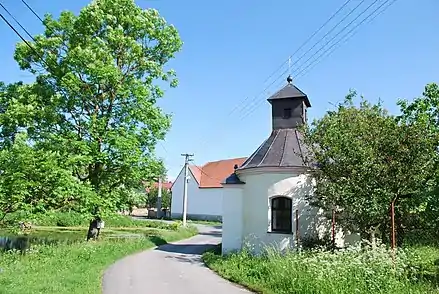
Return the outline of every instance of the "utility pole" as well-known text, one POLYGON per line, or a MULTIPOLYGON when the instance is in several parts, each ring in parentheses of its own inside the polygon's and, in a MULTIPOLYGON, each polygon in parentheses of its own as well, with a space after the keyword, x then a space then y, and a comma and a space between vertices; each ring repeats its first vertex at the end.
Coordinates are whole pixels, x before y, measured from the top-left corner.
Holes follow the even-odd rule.
POLYGON ((183 201, 183 225, 186 226, 187 220, 187 193, 188 173, 188 165, 190 161, 192 161, 193 160, 189 158, 193 156, 193 154, 189 154, 185 153, 180 155, 185 157, 184 174, 184 182, 183 201))
POLYGON ((159 176, 158 181, 158 190, 157 207, 157 218, 161 218, 162 216, 162 208, 161 210, 162 202, 162 178, 163 177, 159 176))

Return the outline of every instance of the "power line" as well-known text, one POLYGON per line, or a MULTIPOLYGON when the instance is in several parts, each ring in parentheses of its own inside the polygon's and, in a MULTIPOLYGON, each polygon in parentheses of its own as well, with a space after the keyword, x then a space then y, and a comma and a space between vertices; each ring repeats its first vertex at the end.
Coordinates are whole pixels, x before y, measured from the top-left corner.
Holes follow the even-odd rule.
MULTIPOLYGON (((326 37, 332 32, 346 19, 355 11, 361 6, 361 4, 365 2, 365 0, 361 0, 350 12, 346 15, 330 30, 321 38, 310 48, 295 61, 292 65, 293 66, 296 64, 310 52, 326 37)), ((373 4, 378 1, 379 0, 375 0, 375 2, 373 2, 373 4)), ((363 11, 360 15, 365 12, 363 11)))
POLYGON ((379 12, 374 15, 369 20, 366 24, 371 22, 377 17, 386 11, 389 7, 393 5, 397 0, 393 0, 391 1, 387 0, 383 3, 363 20, 361 23, 357 25, 340 38, 339 42, 334 43, 333 45, 328 48, 328 50, 322 53, 307 66, 297 73, 295 77, 297 79, 304 76, 308 72, 316 65, 324 59, 319 57, 327 57, 331 54, 338 48, 354 36, 360 31, 356 30, 353 34, 349 35, 351 33, 362 23, 363 23, 377 11, 381 8, 388 3, 386 7, 379 12), (340 46, 334 47, 336 45, 340 46), (332 51, 331 48, 334 48, 332 51), (328 52, 328 54, 324 54, 328 52))
MULTIPOLYGON (((294 65, 298 63, 300 61, 326 37, 356 10, 357 10, 362 3, 366 0, 363 0, 358 4, 345 16, 330 30, 310 48, 296 60, 293 64, 294 65)), ((313 53, 305 62, 305 63, 319 52, 330 42, 342 32, 348 28, 352 23, 362 15, 373 5, 380 0, 374 0, 369 6, 357 15, 357 17, 348 24, 341 29, 338 33, 323 45, 318 51, 313 53)), ((248 112, 244 114, 242 119, 248 116, 255 111, 262 102, 261 100, 256 103, 254 108, 250 108, 248 112)))
MULTIPOLYGON (((25 0, 21 0, 28 9, 39 19, 42 24, 44 24, 44 22, 43 20, 38 14, 25 0)), ((18 24, 32 39, 36 42, 32 35, 18 22, 12 14, 8 12, 6 8, 0 3, 0 4, 5 10, 18 24)), ((167 155, 170 156, 170 154, 161 141, 158 141, 158 142, 167 155)), ((171 167, 176 167, 181 168, 181 165, 170 164, 171 167)))
MULTIPOLYGON (((347 25, 322 46, 311 56, 303 63, 305 64, 314 56, 316 55, 329 44, 337 37, 343 32, 361 16, 367 11, 376 3, 380 0, 374 0, 370 5, 352 20, 350 21, 348 25, 347 25)), ((348 33, 348 34, 354 30, 356 28, 362 24, 374 13, 379 9, 387 2, 390 0, 386 0, 386 1, 381 4, 381 5, 365 18, 353 27, 348 33)))
MULTIPOLYGON (((311 41, 313 37, 315 37, 327 24, 345 8, 352 0, 347 0, 342 6, 338 8, 336 12, 331 15, 329 19, 328 19, 312 34, 290 55, 288 59, 282 62, 269 76, 262 84, 264 84, 268 82, 278 71, 280 71, 287 61, 289 62, 290 58, 300 51, 303 47, 311 41)), ((250 96, 247 96, 242 102, 237 104, 227 116, 231 115, 234 111, 238 109, 240 105, 241 105, 246 101, 248 100, 250 96)), ((364 1, 366 0, 362 0, 362 2, 364 1)), ((257 95, 259 96, 261 93, 257 95)), ((351 13, 353 12, 352 10, 351 13)))
MULTIPOLYGON (((24 38, 10 22, 6 19, 2 13, 0 13, 0 17, 20 38, 40 59, 48 68, 47 70, 50 74, 51 68, 51 67, 47 62, 42 55, 38 53, 34 47, 24 38)), ((31 35, 27 29, 20 23, 4 5, 0 2, 0 7, 2 7, 6 12, 19 26, 34 42, 36 42, 35 38, 31 35)), ((36 15, 38 19, 44 23, 40 17, 38 15, 26 2, 22 0, 23 3, 36 15)), ((166 148, 165 148, 163 144, 159 141, 159 142, 165 151, 167 154, 168 152, 166 148)), ((54 88, 58 88, 49 80, 46 81, 51 84, 54 88)), ((61 90, 61 95, 62 93, 64 96, 68 96, 63 92, 61 90)), ((182 166, 178 166, 179 169, 182 166)), ((170 165, 173 166, 177 166, 175 165, 170 165)))
MULTIPOLYGON (((51 67, 49 65, 44 59, 36 50, 35 48, 31 46, 29 42, 25 39, 24 38, 16 29, 4 16, 1 12, 0 15, 0 17, 19 37, 34 53, 39 56, 41 60, 47 67, 51 67)), ((18 21, 15 17, 12 16, 12 14, 5 8, 3 4, 0 3, 0 6, 12 17, 14 21, 18 23, 21 28, 23 28, 23 27, 18 21)), ((28 33, 27 30, 23 29, 28 33)), ((33 37, 31 38, 34 40, 35 40, 33 37)))
POLYGON ((36 41, 32 35, 28 32, 26 28, 23 27, 25 26, 22 26, 20 22, 14 17, 4 5, 0 2, 0 5, 10 17, 14 20, 27 35, 35 42, 36 42, 36 41))
POLYGON ((43 23, 44 23, 43 19, 35 12, 25 0, 21 0, 28 9, 43 23))
MULTIPOLYGON (((365 0, 361 0, 354 8, 350 10, 350 12, 346 15, 322 37, 310 48, 303 54, 292 64, 290 64, 290 68, 296 64, 300 61, 319 44, 322 40, 332 32, 346 19, 355 11, 356 11, 365 0)), ((294 55, 307 43, 328 23, 351 1, 348 0, 315 32, 297 49, 292 55, 294 55)), ((257 108, 261 101, 254 106, 254 108, 248 108, 248 113, 243 116, 246 117, 250 114, 257 108)), ((273 81, 269 86, 270 86, 281 78, 283 78, 286 71, 283 71, 279 77, 273 81)), ((364 10, 360 15, 366 11, 364 10)))
MULTIPOLYGON (((331 46, 324 51, 318 57, 313 60, 314 63, 319 62, 325 57, 329 56, 333 51, 339 47, 333 49, 333 50, 324 56, 329 51, 336 45, 341 43, 341 41, 346 42, 356 34, 356 33, 349 36, 348 35, 357 28, 361 25, 368 19, 377 11, 390 1, 390 0, 386 0, 373 11, 364 18, 361 22, 357 24, 350 30, 341 38, 331 46), (344 36, 348 36, 348 37, 343 40, 344 36)), ((305 64, 311 58, 316 55, 333 40, 344 31, 356 20, 362 15, 370 9, 378 0, 375 0, 366 8, 353 20, 341 30, 332 38, 327 42, 304 63, 305 64)), ((247 112, 242 115, 239 120, 243 120, 256 110, 263 101, 264 100, 256 101, 256 104, 247 112)), ((302 77, 304 76, 306 70, 310 68, 310 64, 301 69, 300 66, 297 70, 296 75, 302 77)), ((371 20, 372 20, 382 13, 393 4, 398 0, 392 0, 393 1, 380 12, 374 16, 371 20)), ((269 84, 272 85, 276 80, 269 84)), ((281 84, 285 82, 281 81, 281 84)), ((354 9, 358 7, 357 5, 354 9)), ((267 86, 264 90, 268 88, 267 86)))
MULTIPOLYGON (((325 26, 349 4, 353 0, 347 0, 342 6, 338 8, 336 12, 332 14, 328 20, 323 23, 320 27, 297 48, 293 55, 300 51, 308 42, 312 40, 312 38, 318 34, 325 26)), ((287 73, 289 69, 286 69, 274 80, 253 98, 253 101, 257 100, 258 97, 266 92, 278 79, 282 77, 287 73)), ((313 47, 317 44, 332 31, 345 19, 350 15, 358 8, 360 4, 366 0, 362 0, 355 8, 351 10, 347 16, 346 16, 338 23, 322 38, 316 43, 313 47)), ((250 96, 247 96, 244 100, 232 109, 226 117, 232 114, 240 106, 245 105, 240 109, 245 111, 246 106, 245 102, 249 99, 250 96)), ((278 72, 284 65, 285 61, 264 81, 264 84, 270 80, 272 76, 278 72)), ((297 63, 304 55, 299 59, 294 63, 297 63)), ((289 61, 291 56, 286 60, 289 61)), ((305 54, 309 52, 309 49, 305 54)), ((203 143, 207 140, 204 140, 203 143)))
MULTIPOLYGON (((0 5, 8 14, 20 27, 31 39, 35 42, 37 41, 34 38, 21 24, 8 10, 1 2, 0 5)), ((25 0, 21 0, 28 9, 39 19, 42 24, 44 24, 44 22, 43 20, 36 12, 25 0)), ((160 140, 159 143, 165 152, 166 153, 169 155, 169 153, 160 140)), ((41 56, 42 61, 48 66, 49 66, 42 57, 41 56)), ((177 167, 178 165, 171 164, 169 165, 177 167)), ((178 167, 181 168, 181 166, 178 166, 178 167)))
MULTIPOLYGON (((347 0, 329 19, 323 24, 307 39, 306 40, 291 56, 293 56, 297 53, 315 36, 339 13, 343 10, 346 5, 350 3, 353 0, 347 0)), ((355 8, 347 15, 349 16, 356 8, 355 8)), ((364 0, 360 3, 361 4, 364 0)))
MULTIPOLYGON (((344 31, 356 20, 374 5, 379 0, 376 0, 373 2, 365 9, 353 20, 347 25, 343 28, 332 38, 327 42, 318 50, 305 61, 305 64, 313 57, 316 55, 332 41, 339 35, 344 31)), ((362 20, 361 22, 354 26, 354 28, 350 30, 347 34, 343 35, 345 36, 352 32, 353 30, 361 25, 373 14, 388 2, 391 0, 387 0, 380 5, 379 5, 377 9, 376 9, 362 20)), ((255 106, 250 110, 243 115, 240 120, 244 119, 245 118, 255 111, 263 101, 264 100, 259 100, 261 101, 256 102, 255 106)), ((314 60, 316 60, 323 55, 337 44, 341 42, 341 38, 339 41, 335 43, 328 49, 318 56, 319 57, 314 60)), ((295 70, 299 73, 303 72, 305 70, 298 71, 302 69, 300 67, 295 70)), ((347 38, 343 41, 345 42, 352 37, 353 37, 354 34, 353 34, 347 38)), ((390 6, 389 4, 386 9, 390 6)), ((394 2, 390 3, 393 4, 394 2)), ((326 55, 329 56, 330 54, 326 55)), ((395 1, 397 0, 392 0, 395 1)))
MULTIPOLYGON (((53 74, 51 67, 40 53, 24 38, 10 22, 6 19, 2 13, 0 13, 0 17, 19 37, 39 58, 47 67, 46 69, 45 69, 48 73, 53 74)), ((19 26, 24 29, 26 33, 29 34, 29 33, 13 15, 8 11, 4 5, 0 3, 2 8, 8 13, 19 26)), ((51 84, 54 89, 55 89, 59 88, 53 82, 48 79, 46 79, 47 83, 51 84)), ((66 97, 67 95, 63 91, 62 89, 58 92, 66 97)), ((66 119, 62 116, 59 118, 65 121, 66 119)), ((35 40, 31 35, 31 37, 35 42, 35 40)))

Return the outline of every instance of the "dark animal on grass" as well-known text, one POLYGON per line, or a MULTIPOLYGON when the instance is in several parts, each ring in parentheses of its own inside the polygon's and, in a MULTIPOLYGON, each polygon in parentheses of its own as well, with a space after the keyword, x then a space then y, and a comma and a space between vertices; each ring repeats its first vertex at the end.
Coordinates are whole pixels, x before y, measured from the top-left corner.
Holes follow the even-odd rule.
POLYGON ((101 228, 103 228, 103 222, 99 216, 97 217, 95 217, 90 223, 87 236, 87 241, 91 240, 89 239, 97 240, 97 239, 99 236, 101 228))

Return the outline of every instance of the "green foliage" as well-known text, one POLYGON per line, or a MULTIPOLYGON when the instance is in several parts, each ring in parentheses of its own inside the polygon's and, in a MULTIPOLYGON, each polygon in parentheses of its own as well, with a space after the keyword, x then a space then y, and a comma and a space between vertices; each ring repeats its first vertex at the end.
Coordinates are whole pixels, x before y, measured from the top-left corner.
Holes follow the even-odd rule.
POLYGON ((178 223, 169 223, 160 221, 144 220, 137 220, 129 217, 118 215, 113 215, 105 218, 106 226, 113 227, 145 227, 161 229, 173 230, 177 230, 182 226, 178 223))
POLYGON ((144 205, 145 205, 146 195, 146 193, 141 191, 140 189, 138 190, 133 190, 135 189, 130 190, 122 189, 119 193, 115 194, 119 196, 118 199, 117 207, 119 211, 124 211, 128 210, 131 214, 133 210, 134 207, 138 207, 144 205))
MULTIPOLYGON (((401 109, 402 114, 398 117, 400 121, 407 123, 414 123, 423 124, 426 130, 434 141, 436 149, 436 154, 439 147, 439 85, 432 83, 426 86, 422 96, 417 98, 410 102, 406 100, 400 100, 398 103, 401 109)), ((413 222, 418 232, 418 236, 424 239, 426 234, 430 234, 438 239, 439 226, 437 220, 439 216, 439 161, 436 160, 433 173, 431 175, 429 183, 425 187, 423 194, 423 202, 412 211, 417 216, 413 222)))
MULTIPOLYGON (((22 148, 34 162, 46 170, 56 168, 46 176, 42 169, 32 185, 22 180, 28 172, 25 166, 5 166, 12 169, 4 192, 17 204, 26 197, 41 199, 36 203, 29 201, 31 205, 37 205, 37 210, 50 209, 56 204, 68 210, 72 209, 90 212, 97 207, 102 211, 115 211, 125 206, 132 206, 137 200, 132 191, 138 188, 142 180, 148 180, 164 174, 163 162, 155 157, 155 146, 158 140, 162 140, 170 127, 170 116, 164 113, 155 103, 165 94, 157 82, 166 81, 172 88, 177 85, 174 71, 165 68, 167 63, 181 48, 182 42, 176 29, 170 25, 153 9, 142 10, 133 0, 97 0, 84 7, 78 15, 65 10, 57 20, 49 14, 44 19, 44 33, 34 37, 35 41, 28 41, 33 49, 23 42, 17 45, 14 57, 21 69, 29 71, 36 76, 36 82, 28 85, 17 83, 9 85, 0 84, 0 149, 22 148), (26 131, 28 139, 14 146, 17 134, 26 131), (11 189, 16 186, 18 191, 10 195, 11 189), (34 195, 36 187, 40 190, 34 195)), ((3 212, 17 209, 16 204, 10 204, 15 207, 2 207, 3 212)))
POLYGON ((362 98, 359 106, 354 105, 355 92, 351 92, 335 111, 330 111, 322 118, 314 122, 311 127, 306 129, 304 141, 309 148, 308 161, 312 163, 317 162, 318 166, 312 173, 316 181, 315 193, 311 201, 316 205, 331 212, 334 207, 337 211, 337 222, 349 229, 356 229, 373 236, 378 227, 387 223, 389 218, 389 208, 392 201, 396 201, 398 211, 402 216, 421 203, 423 199, 419 195, 424 191, 437 160, 435 149, 436 142, 432 138, 422 122, 400 122, 386 112, 380 104, 373 105, 362 98))
MULTIPOLYGON (((148 207, 155 207, 157 206, 158 192, 158 188, 156 187, 152 187, 147 194, 146 202, 148 207)), ((162 196, 161 194, 162 199, 162 203, 161 207, 164 208, 169 208, 171 204, 171 192, 166 189, 162 189, 162 196)))
POLYGON ((81 182, 72 175, 72 170, 65 164, 57 152, 50 152, 34 148, 28 144, 25 134, 17 132, 15 141, 11 146, 0 151, 0 169, 1 173, 0 182, 0 211, 4 214, 14 212, 18 210, 34 212, 43 212, 49 209, 62 209, 66 210, 81 207, 86 210, 88 206, 93 205, 93 201, 96 198, 91 188, 86 184, 81 182))
MULTIPOLYGON (((126 256, 161 244, 191 237, 196 233, 193 228, 181 228, 175 231, 157 230, 146 232, 144 237, 134 238, 122 238, 102 239, 97 242, 76 241, 65 244, 61 242, 55 245, 34 245, 28 253, 23 256, 14 252, 0 253, 0 266, 2 273, 0 277, 0 292, 12 294, 19 293, 64 293, 68 294, 101 293, 102 277, 103 271, 116 261, 126 256)), ((83 240, 86 233, 85 227, 79 234, 83 240)))
POLYGON ((52 211, 54 210, 43 213, 31 213, 24 211, 9 214, 5 219, 4 225, 9 226, 15 226, 21 221, 26 221, 31 223, 37 226, 54 226, 67 227, 84 226, 88 226, 90 220, 92 216, 89 214, 80 213, 72 211, 68 212, 52 211))
MULTIPOLYGON (((12 213, 7 216, 4 221, 4 224, 8 225, 15 226, 21 221, 28 221, 37 226, 56 226, 65 227, 84 226, 88 227, 89 223, 92 218, 92 214, 86 214, 74 212, 59 212, 51 211, 44 213, 36 214, 32 214, 21 211, 22 212, 12 213)), ((182 223, 176 222, 171 223, 159 221, 145 220, 139 220, 131 218, 132 217, 116 214, 108 214, 104 216, 105 228, 118 227, 127 227, 152 228, 170 230, 174 231, 180 229, 182 223)))
MULTIPOLYGON (((408 250, 399 250, 396 255, 395 262, 395 271, 390 251, 384 247, 378 247, 374 250, 366 250, 358 248, 353 248, 349 250, 332 252, 318 251, 290 252, 282 254, 273 250, 267 250, 266 254, 258 257, 250 254, 246 250, 223 257, 212 252, 204 253, 203 259, 209 267, 227 279, 245 286, 259 293, 272 293, 280 294, 294 293, 307 294, 318 293, 322 294, 343 293, 393 293, 397 294, 434 293, 436 288, 428 282, 425 276, 421 275, 419 260, 419 256, 408 250)), ((434 268, 433 262, 430 257, 428 265, 434 268)), ((434 253, 437 259, 439 255, 437 248, 434 253)), ((429 271, 422 272, 429 275, 429 271)))

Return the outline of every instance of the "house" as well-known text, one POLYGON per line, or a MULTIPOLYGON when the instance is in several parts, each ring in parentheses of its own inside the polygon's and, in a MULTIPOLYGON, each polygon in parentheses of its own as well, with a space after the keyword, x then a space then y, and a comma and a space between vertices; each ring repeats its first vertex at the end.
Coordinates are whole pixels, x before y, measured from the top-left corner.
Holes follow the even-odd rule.
MULTIPOLYGON (((322 211, 310 205, 307 200, 313 193, 314 181, 309 175, 309 169, 305 161, 306 149, 302 142, 299 127, 306 123, 307 117, 307 110, 311 105, 307 95, 292 84, 292 78, 288 76, 287 85, 267 99, 271 105, 272 121, 272 131, 270 135, 243 164, 237 166, 233 173, 223 181, 223 234, 222 247, 223 253, 241 249, 246 243, 256 254, 265 246, 274 246, 281 250, 294 247, 301 240, 308 238, 321 237, 327 232, 331 230, 331 222, 325 218, 322 211)), ((337 246, 342 246, 344 242, 343 234, 340 230, 336 232, 335 239, 337 246)))
MULTIPOLYGON (((235 165, 241 165, 247 158, 233 158, 231 159, 221 160, 207 163, 203 166, 189 165, 188 169, 187 192, 187 219, 212 220, 222 220, 222 194, 223 187, 221 183, 223 179, 233 172, 235 165)), ((183 211, 184 167, 175 180, 171 188, 172 193, 171 208, 171 218, 181 218, 183 211)))
MULTIPOLYGON (((172 183, 173 185, 172 181, 165 181, 167 182, 162 182, 162 191, 166 191, 170 192, 171 191, 172 183)), ((150 193, 149 192, 152 187, 157 189, 159 187, 159 183, 157 182, 152 183, 152 185, 148 186, 145 187, 145 189, 146 193, 150 193)), ((145 185, 147 185, 146 182, 145 185)))

